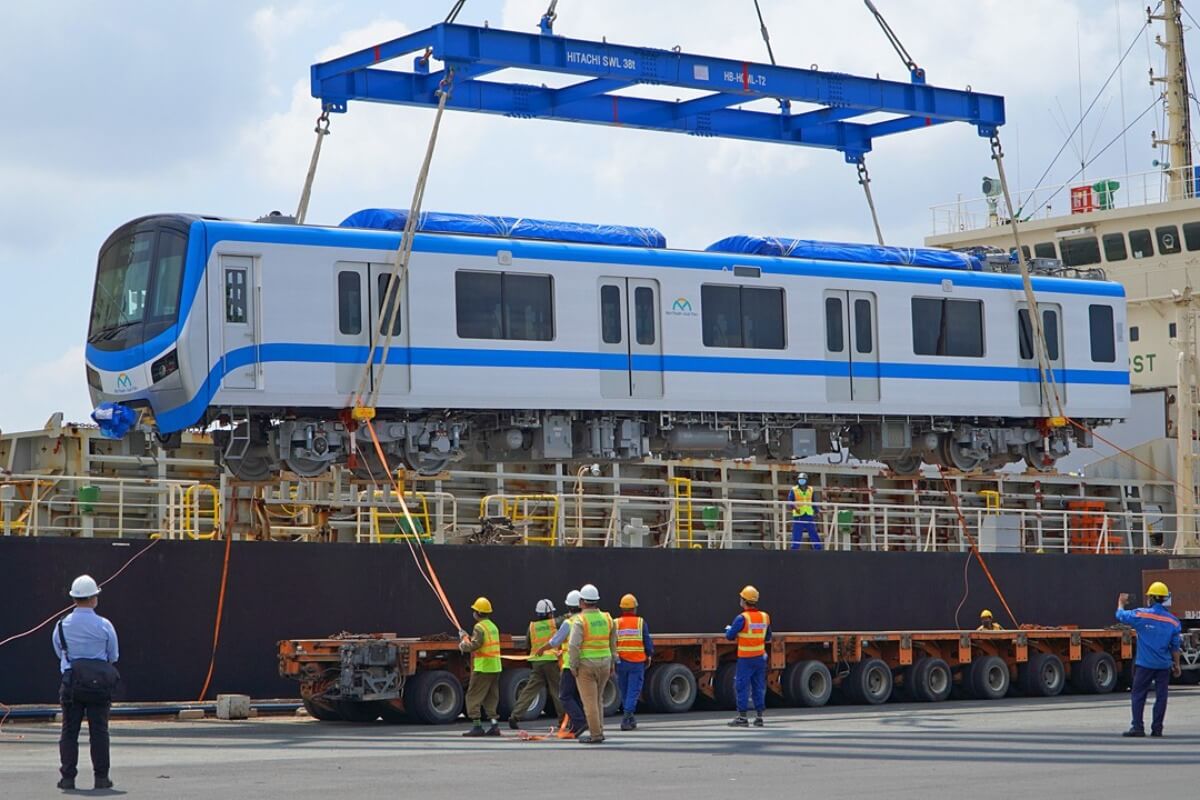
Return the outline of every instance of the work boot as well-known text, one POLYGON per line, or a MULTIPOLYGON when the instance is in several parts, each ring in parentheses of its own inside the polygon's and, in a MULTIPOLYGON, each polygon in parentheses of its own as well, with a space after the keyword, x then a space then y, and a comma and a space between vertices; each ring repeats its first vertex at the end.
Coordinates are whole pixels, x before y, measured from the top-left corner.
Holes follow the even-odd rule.
POLYGON ((756 716, 753 722, 753 727, 760 727, 760 728, 764 726, 764 721, 763 717, 761 713, 756 715, 756 716))
POLYGON ((110 789, 114 787, 113 781, 106 776, 103 777, 97 776, 94 783, 94 790, 110 789))
POLYGON ((1160 730, 1152 730, 1149 736, 1159 738, 1163 737, 1163 732, 1160 730))
POLYGON ((480 723, 474 723, 470 729, 461 735, 465 737, 480 737, 486 735, 480 723))
POLYGON ((627 714, 622 720, 620 727, 621 731, 631 731, 635 729, 636 725, 632 716, 627 714))
POLYGON ((499 726, 497 722, 493 722, 486 731, 484 735, 491 736, 502 736, 501 731, 499 726))
POLYGON ((519 719, 515 715, 511 715, 508 719, 508 725, 510 729, 515 730, 520 730, 519 719))
POLYGON ((75 790, 76 786, 74 778, 62 777, 55 786, 61 790, 75 790))
POLYGON ((578 737, 578 742, 585 744, 599 744, 605 742, 605 737, 601 736, 593 736, 589 733, 584 733, 578 737))
POLYGON ((749 720, 743 715, 740 714, 728 723, 728 727, 742 728, 749 727, 749 720))
POLYGON ((1137 738, 1145 737, 1145 733, 1143 729, 1131 728, 1126 731, 1121 735, 1124 737, 1139 737, 1137 738))

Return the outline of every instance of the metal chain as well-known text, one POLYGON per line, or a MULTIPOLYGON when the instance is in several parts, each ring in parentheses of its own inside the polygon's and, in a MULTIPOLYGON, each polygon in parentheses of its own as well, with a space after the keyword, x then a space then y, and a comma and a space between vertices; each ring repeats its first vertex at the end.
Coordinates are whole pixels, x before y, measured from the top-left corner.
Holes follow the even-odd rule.
POLYGON ((872 195, 870 187, 870 178, 864 159, 860 157, 856 162, 856 166, 858 177, 858 183, 863 187, 874 227, 878 243, 881 247, 885 244, 872 195))
POLYGON ((303 224, 307 215, 312 188, 320 155, 323 140, 330 132, 330 115, 328 109, 323 109, 316 121, 316 125, 314 129, 316 136, 314 147, 295 218, 297 224, 303 224))

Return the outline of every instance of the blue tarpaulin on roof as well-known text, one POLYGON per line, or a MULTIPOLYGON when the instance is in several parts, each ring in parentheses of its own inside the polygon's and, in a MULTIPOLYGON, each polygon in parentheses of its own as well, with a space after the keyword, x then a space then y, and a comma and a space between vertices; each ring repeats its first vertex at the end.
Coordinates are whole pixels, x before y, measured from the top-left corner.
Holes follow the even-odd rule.
POLYGON ((798 258, 975 271, 981 271, 983 267, 979 259, 964 253, 926 248, 909 248, 774 237, 746 236, 731 236, 714 243, 705 249, 714 252, 737 253, 798 258))
MULTIPOLYGON (((611 245, 666 248, 665 235, 653 228, 633 226, 603 225, 487 215, 420 212, 417 230, 423 232, 456 233, 510 238, 611 245)), ((358 211, 344 220, 339 227, 402 231, 405 227, 409 211, 397 209, 372 208, 358 211)))

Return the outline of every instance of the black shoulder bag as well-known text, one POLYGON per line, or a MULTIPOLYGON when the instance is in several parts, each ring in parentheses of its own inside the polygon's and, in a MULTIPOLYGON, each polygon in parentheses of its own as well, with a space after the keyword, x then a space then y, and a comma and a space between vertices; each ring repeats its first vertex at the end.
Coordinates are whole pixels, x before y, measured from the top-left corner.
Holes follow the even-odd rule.
POLYGON ((68 690, 73 701, 87 703, 109 703, 112 699, 112 694, 120 680, 120 674, 114 665, 103 659, 71 659, 62 629, 62 622, 65 617, 57 623, 57 637, 64 656, 68 660, 69 668, 63 675, 64 685, 68 690))

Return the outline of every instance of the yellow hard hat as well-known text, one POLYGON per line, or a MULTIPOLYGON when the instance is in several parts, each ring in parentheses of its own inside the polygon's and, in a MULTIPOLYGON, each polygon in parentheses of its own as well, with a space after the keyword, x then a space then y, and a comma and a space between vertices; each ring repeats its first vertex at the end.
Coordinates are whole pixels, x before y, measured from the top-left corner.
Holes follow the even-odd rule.
POLYGON ((1170 594, 1169 590, 1165 583, 1159 581, 1155 581, 1148 587, 1146 594, 1150 596, 1166 597, 1170 594))
POLYGON ((491 602, 485 597, 480 596, 475 600, 471 607, 473 611, 480 613, 485 613, 489 614, 493 612, 493 608, 491 602))
POLYGON ((982 618, 992 618, 993 614, 990 610, 986 609, 981 611, 980 616, 982 618))
POLYGON ((620 609, 633 609, 637 608, 638 604, 637 598, 633 594, 627 593, 620 598, 620 609))
POLYGON ((751 603, 756 603, 759 601, 760 593, 753 585, 747 585, 740 591, 739 596, 744 600, 751 603))

